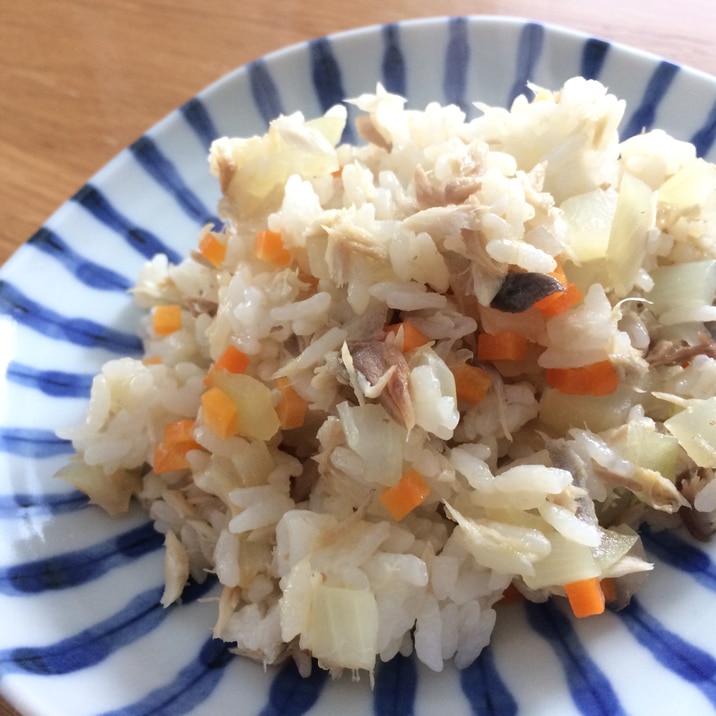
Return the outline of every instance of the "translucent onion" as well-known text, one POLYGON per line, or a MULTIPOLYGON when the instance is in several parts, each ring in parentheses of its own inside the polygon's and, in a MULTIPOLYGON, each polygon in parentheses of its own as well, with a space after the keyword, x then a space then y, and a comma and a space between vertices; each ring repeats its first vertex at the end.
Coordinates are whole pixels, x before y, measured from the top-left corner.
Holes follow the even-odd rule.
POLYGON ((649 231, 654 227, 656 215, 656 195, 649 186, 629 173, 625 173, 622 178, 607 250, 607 258, 610 269, 611 284, 618 296, 626 296, 633 287, 645 257, 649 231))
POLYGON ((716 397, 702 400, 696 399, 687 401, 686 407, 672 417, 665 421, 664 425, 677 439, 688 455, 700 466, 705 467, 716 468, 716 421, 714 417, 716 413, 716 397))
POLYGON ((576 425, 585 426, 590 430, 596 432, 618 427, 627 421, 629 412, 632 406, 641 399, 631 388, 621 384, 613 394, 605 396, 590 396, 568 395, 551 388, 545 389, 540 404, 540 418, 549 427, 560 433, 564 433, 576 425))
POLYGON ((617 192, 612 189, 604 189, 598 188, 593 191, 571 197, 564 201, 560 207, 564 213, 564 217, 569 229, 569 241, 577 259, 582 262, 586 262, 605 257, 609 243, 610 231, 614 218, 617 202, 617 192))
POLYGON ((351 589, 325 585, 314 586, 313 593, 310 626, 301 639, 301 646, 308 648, 323 668, 373 669, 375 661, 378 631, 378 610, 375 597, 371 591, 351 589))
POLYGON ((592 551, 592 555, 601 572, 605 572, 625 556, 639 540, 637 533, 626 525, 621 525, 617 527, 608 529, 600 528, 601 536, 601 543, 592 551))
POLYGON ((366 481, 391 486, 396 484, 402 475, 403 459, 403 446, 405 439, 405 430, 389 416, 382 406, 375 404, 351 407, 348 402, 338 404, 337 408, 348 446, 362 458, 364 470, 362 475, 366 481))
POLYGON ((651 303, 650 308, 658 317, 662 325, 670 325, 697 320, 713 320, 716 316, 700 315, 701 309, 711 309, 716 291, 716 260, 704 260, 660 267, 651 273, 654 285, 647 297, 651 303))
POLYGON ((549 554, 542 559, 534 563, 534 575, 523 575, 524 583, 531 589, 541 589, 546 587, 557 586, 597 576, 601 571, 592 554, 592 548, 571 540, 556 532, 549 532, 549 541, 551 548, 549 554))
POLYGON ((535 563, 546 557, 550 551, 550 543, 540 530, 489 520, 475 520, 465 516, 446 503, 446 511, 451 518, 456 521, 464 537, 466 545, 478 564, 501 573, 525 575, 535 575, 535 563))
POLYGON ((665 205, 666 209, 682 212, 692 208, 707 205, 716 187, 716 167, 700 158, 686 164, 683 168, 667 180, 659 190, 659 203, 665 205))
POLYGON ((265 384, 253 377, 245 374, 237 374, 222 370, 216 372, 212 379, 215 385, 230 397, 236 405, 238 412, 239 434, 245 437, 269 440, 275 435, 281 425, 273 404, 271 389, 265 384))
POLYGON ((627 427, 627 434, 623 452, 626 459, 642 467, 658 472, 664 477, 673 481, 676 477, 679 466, 680 449, 678 440, 674 435, 659 432, 655 429, 654 424, 646 421, 631 421, 627 427))

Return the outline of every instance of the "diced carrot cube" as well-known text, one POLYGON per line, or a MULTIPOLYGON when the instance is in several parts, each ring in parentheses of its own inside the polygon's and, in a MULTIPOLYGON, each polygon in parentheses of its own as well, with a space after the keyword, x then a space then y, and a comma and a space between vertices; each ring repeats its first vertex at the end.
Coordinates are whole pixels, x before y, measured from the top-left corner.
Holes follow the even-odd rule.
POLYGON ((284 244, 280 233, 269 230, 261 230, 257 232, 254 248, 254 255, 260 259, 274 264, 278 266, 287 266, 291 260, 291 253, 286 248, 284 244))
POLYGON ((226 246, 214 233, 209 232, 199 241, 199 253, 210 263, 217 267, 221 266, 226 256, 226 246))
POLYGON ((308 403, 296 390, 285 377, 277 380, 277 384, 281 392, 281 397, 276 406, 276 412, 279 418, 282 429, 288 430, 300 427, 304 424, 308 408, 308 403))
POLYGON ((564 585, 564 589, 570 604, 571 609, 577 618, 583 618, 600 614, 604 612, 605 608, 605 599, 598 576, 581 580, 564 585))
POLYGON ((456 393, 458 398, 467 402, 475 404, 483 400, 487 393, 492 383, 492 379, 489 373, 480 367, 463 363, 451 367, 451 371, 455 379, 456 393))
POLYGON ((534 304, 541 314, 546 319, 559 314, 577 304, 583 300, 583 296, 576 284, 568 283, 564 291, 559 291, 544 298, 534 304))
POLYGON ((410 470, 404 474, 396 485, 386 488, 380 495, 380 500, 396 522, 401 520, 424 501, 430 493, 430 488, 422 475, 415 470, 410 470))
POLYGON ((160 336, 165 336, 180 330, 182 326, 182 321, 181 306, 175 305, 163 305, 157 306, 154 310, 152 320, 155 333, 160 336))
POLYGON ((221 439, 225 439, 235 434, 238 430, 238 412, 237 407, 233 400, 219 388, 213 387, 201 395, 202 416, 204 423, 209 429, 221 439))
POLYGON ((484 361, 497 361, 501 360, 512 361, 523 360, 527 352, 528 342, 527 338, 523 334, 512 331, 502 331, 495 334, 482 333, 478 335, 477 346, 477 359, 484 361))
POLYGON ((409 352, 420 346, 427 344, 430 340, 417 328, 409 321, 403 321, 403 322, 386 326, 385 331, 394 335, 398 336, 402 334, 402 348, 403 352, 409 352))
POLYGON ((616 390, 619 384, 619 375, 609 359, 584 366, 561 368, 550 368, 545 370, 545 379, 547 384, 563 393, 573 395, 583 395, 602 396, 611 394, 616 390))

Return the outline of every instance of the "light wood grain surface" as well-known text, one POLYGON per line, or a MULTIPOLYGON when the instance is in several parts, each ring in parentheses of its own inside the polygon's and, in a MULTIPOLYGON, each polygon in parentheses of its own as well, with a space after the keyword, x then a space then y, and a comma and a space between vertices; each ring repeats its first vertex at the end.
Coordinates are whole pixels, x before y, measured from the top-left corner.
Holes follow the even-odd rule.
MULTIPOLYGON (((712 0, 595 0, 441 0, 357 0, 254 2, 243 0, 0 0, 0 263, 40 227, 53 212, 111 158, 154 123, 228 71, 283 46, 355 27, 416 17, 475 14, 515 15, 560 24, 628 44, 716 75, 716 48, 713 31, 716 24, 716 3, 712 0)), ((0 699, 0 716, 18 713, 0 699)))

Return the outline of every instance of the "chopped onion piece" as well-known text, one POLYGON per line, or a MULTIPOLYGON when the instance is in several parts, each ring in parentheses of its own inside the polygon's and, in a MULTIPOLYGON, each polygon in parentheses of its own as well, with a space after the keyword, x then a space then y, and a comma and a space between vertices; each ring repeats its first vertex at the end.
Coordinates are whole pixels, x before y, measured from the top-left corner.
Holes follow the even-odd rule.
POLYGON ((673 481, 676 477, 679 464, 679 443, 675 436, 655 430, 654 424, 643 421, 630 421, 628 424, 624 455, 631 462, 642 467, 659 472, 662 476, 673 481))
POLYGON ((670 325, 699 320, 714 320, 714 317, 705 316, 700 319, 698 314, 700 309, 711 308, 716 292, 716 260, 705 260, 671 265, 658 268, 651 273, 654 285, 648 296, 651 303, 651 309, 663 325, 670 325))
POLYGON ((591 547, 571 540, 558 533, 549 533, 550 552, 542 559, 534 563, 534 574, 523 575, 524 583, 531 589, 540 589, 552 586, 557 586, 593 577, 599 576, 600 570, 592 555, 591 547))
POLYGON ((613 287, 618 296, 626 296, 634 285, 645 258, 649 231, 654 227, 656 214, 656 194, 647 184, 626 172, 621 180, 616 208, 607 250, 607 258, 610 268, 610 276, 613 287))
POLYGON ((466 545, 477 562, 485 567, 509 574, 534 575, 535 571, 534 564, 548 555, 550 551, 550 542, 540 530, 488 520, 476 520, 468 518, 446 503, 445 507, 449 516, 456 521, 464 536, 466 545))
POLYGON ((716 468, 716 417, 716 396, 708 399, 695 399, 687 401, 686 407, 672 417, 665 421, 664 425, 679 441, 681 445, 690 457, 699 465, 705 467, 716 468))
POLYGON ((693 207, 707 205, 716 187, 716 167, 702 159, 698 158, 687 164, 663 184, 659 190, 659 203, 664 205, 669 209, 680 211, 684 211, 693 207))
POLYGON ((314 588, 313 593, 310 627, 301 640, 302 646, 309 648, 312 654, 323 668, 373 669, 375 661, 378 630, 378 610, 375 597, 371 591, 351 589, 325 585, 319 585, 314 588))
POLYGON ((593 557, 598 565, 601 572, 604 572, 619 561, 629 552, 639 539, 638 534, 626 525, 620 525, 619 527, 607 529, 600 529, 601 535, 601 542, 592 552, 593 557))
POLYGON ((604 189, 598 188, 590 192, 573 196, 564 201, 561 206, 569 231, 569 240, 576 257, 579 261, 586 262, 606 257, 609 242, 610 232, 616 209, 618 193, 613 189, 604 189))
POLYGON ((349 447, 360 456, 363 462, 364 476, 367 481, 392 486, 398 482, 403 472, 403 446, 406 434, 404 428, 392 419, 381 405, 373 404, 352 407, 345 402, 336 406, 341 420, 344 434, 349 447))

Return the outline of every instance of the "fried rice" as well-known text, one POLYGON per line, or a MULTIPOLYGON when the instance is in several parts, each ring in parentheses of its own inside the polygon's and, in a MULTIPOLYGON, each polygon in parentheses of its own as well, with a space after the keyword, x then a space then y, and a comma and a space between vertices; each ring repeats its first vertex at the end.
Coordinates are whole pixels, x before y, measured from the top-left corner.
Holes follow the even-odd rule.
POLYGON ((77 455, 58 473, 114 516, 138 499, 165 538, 165 607, 179 600, 186 582, 215 578, 222 585, 213 632, 239 652, 269 665, 293 657, 304 675, 316 664, 334 673, 372 671, 377 661, 411 653, 436 672, 451 658, 459 669, 472 663, 491 638, 498 603, 508 590, 534 602, 566 598, 578 617, 623 607, 651 570, 637 530, 646 522, 654 529, 686 529, 703 540, 714 530, 716 450, 716 351, 709 327, 716 318, 716 167, 696 156, 694 146, 656 130, 621 140, 618 130, 626 105, 598 82, 574 77, 556 92, 533 86, 508 109, 478 104, 474 120, 458 108, 433 103, 418 111, 380 86, 309 121, 300 112, 276 118, 263 136, 217 139, 208 160, 223 193, 218 210, 224 225, 203 227, 193 254, 175 266, 160 254, 142 268, 132 295, 143 310, 144 356, 109 361, 94 380, 85 422, 58 433, 73 443, 77 455), (364 141, 352 146, 341 141, 349 120, 364 141))

